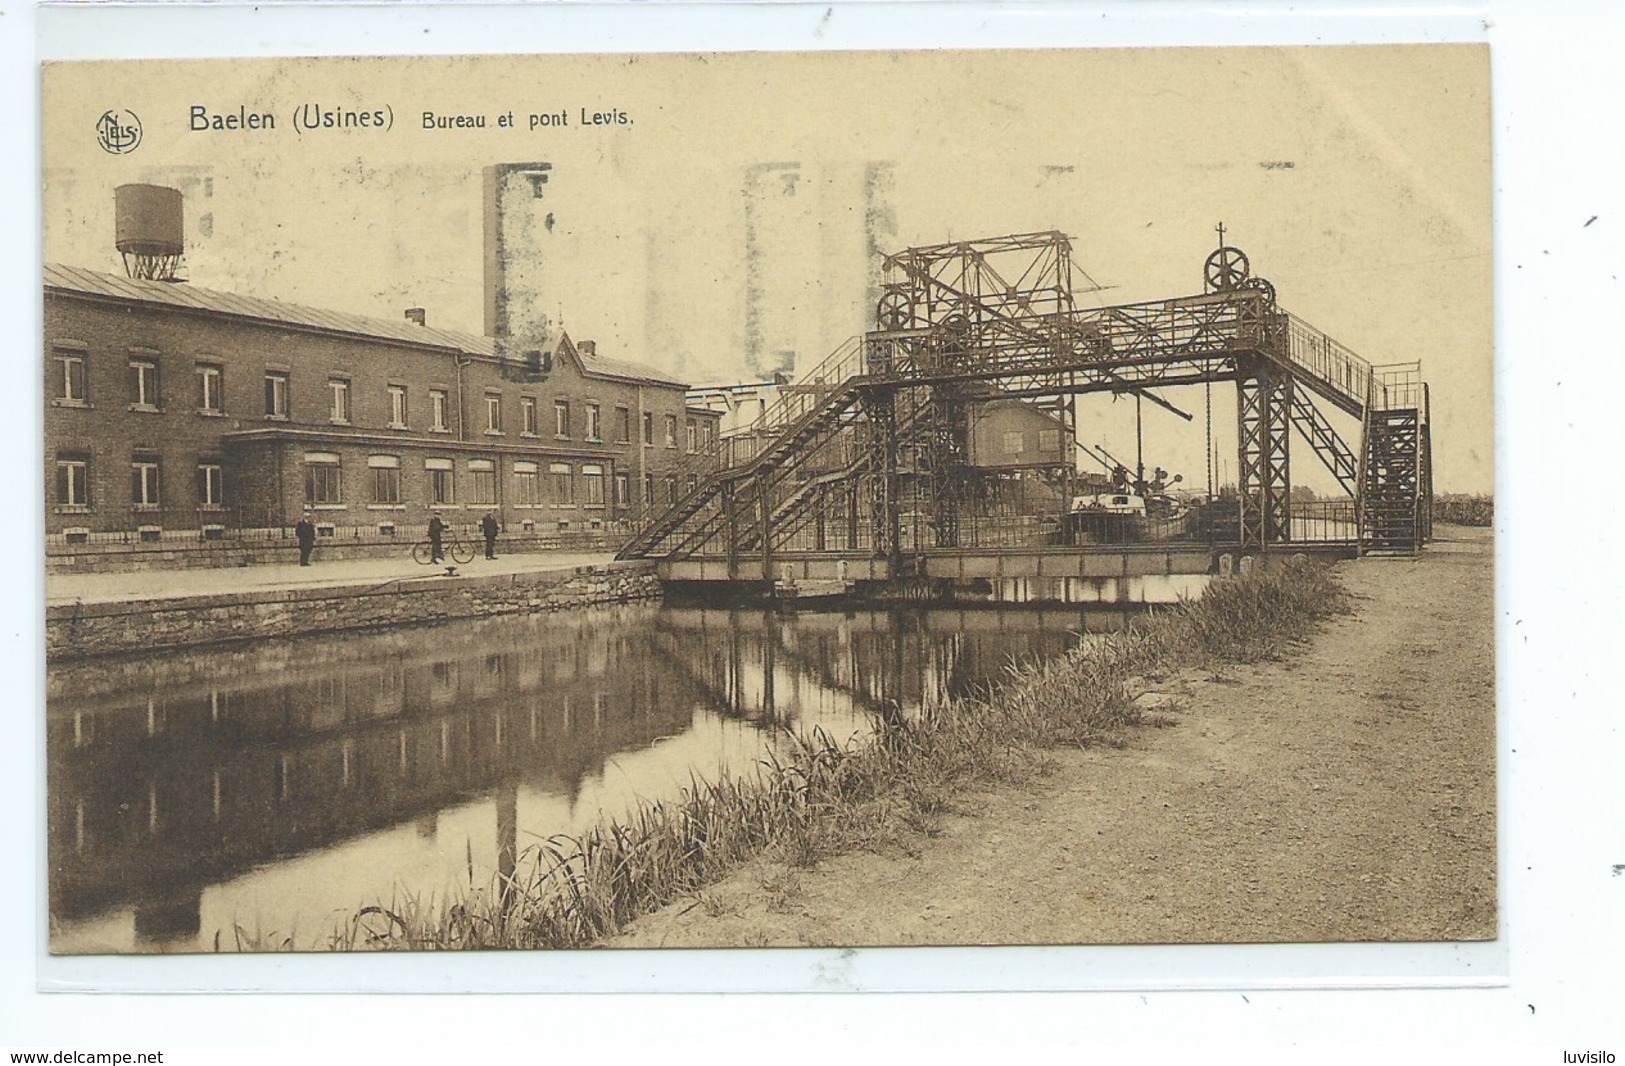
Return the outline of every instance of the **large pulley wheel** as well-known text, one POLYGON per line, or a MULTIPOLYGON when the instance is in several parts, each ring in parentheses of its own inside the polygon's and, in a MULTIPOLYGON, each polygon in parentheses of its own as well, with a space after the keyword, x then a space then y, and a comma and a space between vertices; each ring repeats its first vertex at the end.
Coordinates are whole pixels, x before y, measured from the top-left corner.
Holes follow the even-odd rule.
POLYGON ((877 303, 876 319, 879 329, 889 331, 913 328, 914 316, 912 302, 906 293, 893 291, 885 293, 877 303))
POLYGON ((1264 336, 1267 342, 1277 344, 1285 344, 1286 318, 1277 313, 1276 293, 1272 284, 1261 278, 1254 278, 1253 283, 1257 285, 1263 295, 1266 314, 1264 324, 1264 336))
POLYGON ((1210 291, 1228 291, 1240 287, 1250 276, 1248 259, 1240 249, 1225 245, 1213 252, 1208 258, 1205 265, 1205 277, 1207 286, 1210 291))

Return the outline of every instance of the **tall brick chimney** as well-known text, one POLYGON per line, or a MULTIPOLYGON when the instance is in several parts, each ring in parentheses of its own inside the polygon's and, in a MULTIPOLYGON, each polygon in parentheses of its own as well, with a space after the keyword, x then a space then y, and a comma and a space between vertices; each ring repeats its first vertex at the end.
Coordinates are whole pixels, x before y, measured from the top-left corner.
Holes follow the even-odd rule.
POLYGON ((489 165, 482 170, 483 198, 485 314, 484 327, 486 336, 512 341, 515 349, 547 342, 552 325, 542 308, 551 304, 552 294, 547 279, 553 255, 552 235, 555 223, 548 191, 553 164, 546 162, 520 162, 489 165))

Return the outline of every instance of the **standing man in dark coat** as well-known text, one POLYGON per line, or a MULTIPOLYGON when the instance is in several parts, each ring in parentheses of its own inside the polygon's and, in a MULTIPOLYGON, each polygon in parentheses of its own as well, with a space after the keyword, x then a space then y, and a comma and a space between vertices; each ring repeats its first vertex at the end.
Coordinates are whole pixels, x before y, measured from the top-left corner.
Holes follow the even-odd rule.
POLYGON ((311 519, 308 507, 295 527, 295 534, 299 549, 301 566, 309 566, 316 536, 316 531, 311 519))
POLYGON ((485 542, 485 558, 495 560, 494 550, 499 529, 499 524, 493 512, 487 511, 481 522, 481 528, 485 542))
POLYGON ((431 548, 431 563, 441 563, 444 558, 442 539, 445 528, 445 525, 437 513, 431 517, 428 527, 428 536, 431 548))

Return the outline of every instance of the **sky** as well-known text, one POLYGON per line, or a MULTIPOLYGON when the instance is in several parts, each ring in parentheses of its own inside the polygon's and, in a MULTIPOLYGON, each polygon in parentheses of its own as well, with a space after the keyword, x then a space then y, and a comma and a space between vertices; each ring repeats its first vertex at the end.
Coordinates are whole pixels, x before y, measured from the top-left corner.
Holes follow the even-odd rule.
MULTIPOLYGON (((1488 493, 1493 488, 1490 155, 1487 50, 1456 45, 1293 49, 1195 49, 276 60, 46 67, 44 257, 114 272, 112 188, 134 180, 176 185, 186 193, 188 246, 184 274, 196 285, 389 318, 426 306, 431 325, 482 330, 482 167, 497 162, 548 161, 545 312, 602 352, 702 382, 748 378, 790 350, 804 368, 870 324, 875 249, 1055 228, 1073 236, 1073 263, 1103 288, 1076 297, 1085 307, 1198 293, 1218 222, 1276 289, 1280 303, 1376 364, 1420 359, 1431 383, 1437 489, 1488 493), (100 150, 93 134, 111 85, 144 126, 140 148, 121 156, 100 150), (331 111, 388 110, 390 129, 294 130, 294 114, 304 106, 331 111), (275 130, 192 131, 195 107, 212 114, 270 113, 275 130), (423 113, 484 116, 486 128, 423 129, 423 113), (567 116, 533 130, 530 115, 567 116)), ((1146 462, 1205 481, 1204 391, 1189 388, 1166 397, 1197 416, 1190 425, 1145 405, 1146 462)), ((1083 440, 1133 452, 1134 405, 1098 397, 1083 404, 1083 440)), ((1212 390, 1221 481, 1234 474, 1234 398, 1225 385, 1212 390)), ((1294 480, 1329 493, 1332 480, 1297 441, 1294 480)))

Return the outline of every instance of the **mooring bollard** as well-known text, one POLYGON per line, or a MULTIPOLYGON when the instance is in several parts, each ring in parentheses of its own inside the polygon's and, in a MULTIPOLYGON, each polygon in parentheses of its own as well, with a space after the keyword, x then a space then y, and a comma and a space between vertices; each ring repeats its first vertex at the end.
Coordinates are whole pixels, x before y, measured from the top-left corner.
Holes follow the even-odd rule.
POLYGON ((1218 558, 1218 574, 1222 577, 1229 577, 1233 575, 1235 559, 1230 553, 1222 553, 1218 558))

